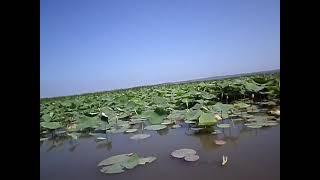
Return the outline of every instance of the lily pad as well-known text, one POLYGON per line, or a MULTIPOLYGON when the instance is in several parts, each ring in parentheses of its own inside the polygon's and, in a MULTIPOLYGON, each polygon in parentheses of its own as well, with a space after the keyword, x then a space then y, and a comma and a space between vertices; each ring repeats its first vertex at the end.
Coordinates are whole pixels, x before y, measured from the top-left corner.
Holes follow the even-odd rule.
POLYGON ((150 157, 142 158, 139 159, 139 164, 142 165, 147 164, 145 163, 150 163, 156 160, 158 158, 151 156, 150 157))
POLYGON ((150 130, 157 130, 155 131, 159 130, 164 129, 168 126, 162 125, 151 125, 146 127, 143 129, 150 130))
POLYGON ((180 125, 176 124, 171 127, 173 128, 180 128, 182 126, 180 125))
POLYGON ((139 159, 140 159, 138 155, 137 154, 133 154, 133 155, 129 157, 130 158, 126 160, 121 162, 120 164, 127 169, 132 169, 138 165, 139 163, 139 159))
POLYGON ((266 121, 268 122, 263 123, 263 126, 275 126, 279 124, 276 122, 266 121))
POLYGON ((188 155, 195 155, 196 153, 196 151, 192 149, 178 149, 180 150, 176 150, 171 153, 172 156, 176 158, 183 158, 188 155))
POLYGON ((187 154, 184 158, 185 161, 193 162, 198 160, 199 158, 199 156, 194 154, 187 154))
POLYGON ((174 123, 171 121, 166 121, 166 120, 162 122, 161 125, 169 125, 174 123))
POLYGON ((211 133, 212 134, 214 135, 223 133, 223 132, 219 130, 216 130, 211 133))
POLYGON ((129 129, 124 132, 131 133, 136 132, 138 129, 129 129))
POLYGON ((217 124, 217 127, 220 128, 230 128, 230 124, 217 124))
POLYGON ((195 121, 191 121, 187 120, 188 121, 184 121, 185 123, 190 124, 195 124, 196 122, 195 121))
POLYGON ((257 129, 262 127, 262 125, 255 124, 251 124, 246 126, 249 128, 252 128, 257 129))
POLYGON ((45 128, 49 129, 53 129, 51 130, 60 128, 63 126, 58 122, 41 122, 40 125, 45 128))
POLYGON ((106 140, 106 138, 102 137, 98 137, 97 136, 96 141, 101 141, 106 140))
POLYGON ((122 167, 118 162, 118 164, 114 164, 110 166, 106 166, 102 168, 101 168, 100 172, 108 174, 116 174, 120 173, 125 172, 124 169, 123 165, 122 167))
POLYGON ((191 128, 190 129, 194 131, 199 131, 205 128, 193 127, 191 128))
POLYGON ((40 142, 43 141, 45 141, 49 139, 50 138, 40 138, 40 142))
POLYGON ((137 140, 144 139, 149 137, 152 135, 146 134, 137 134, 131 137, 130 138, 130 139, 137 140))
POLYGON ((132 153, 128 153, 130 154, 123 154, 112 156, 102 161, 97 165, 99 166, 107 166, 113 164, 119 163, 127 160, 134 154, 132 153))

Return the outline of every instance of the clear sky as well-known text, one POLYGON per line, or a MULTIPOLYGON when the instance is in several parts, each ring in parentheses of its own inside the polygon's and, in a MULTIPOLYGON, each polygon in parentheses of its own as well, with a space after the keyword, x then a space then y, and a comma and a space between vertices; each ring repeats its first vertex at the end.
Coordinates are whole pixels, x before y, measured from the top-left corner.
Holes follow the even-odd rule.
POLYGON ((40 19, 40 83, 41 97, 48 97, 69 95, 143 85, 194 79, 215 76, 276 69, 280 69, 280 0, 41 0, 40 19))

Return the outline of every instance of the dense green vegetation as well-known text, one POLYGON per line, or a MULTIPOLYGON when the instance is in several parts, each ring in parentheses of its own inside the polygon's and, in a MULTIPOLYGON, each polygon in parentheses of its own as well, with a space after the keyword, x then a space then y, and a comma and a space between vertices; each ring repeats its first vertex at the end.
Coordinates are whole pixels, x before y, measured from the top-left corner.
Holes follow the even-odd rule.
MULTIPOLYGON (((243 116, 242 112, 253 111, 257 108, 253 105, 257 102, 261 102, 267 105, 275 105, 279 103, 280 89, 280 76, 277 74, 273 75, 259 75, 229 79, 183 84, 154 86, 150 87, 139 88, 102 93, 95 93, 91 94, 50 99, 42 99, 40 105, 40 135, 43 136, 51 132, 66 131, 70 136, 75 137, 75 132, 83 132, 104 131, 112 133, 118 133, 127 131, 132 125, 142 123, 146 125, 174 125, 178 121, 184 121, 198 127, 209 127, 216 124, 220 119, 241 114, 243 116)), ((271 122, 263 122, 264 124, 250 124, 247 126, 255 128, 265 125, 271 122)), ((280 114, 280 113, 272 111, 273 114, 280 114)))

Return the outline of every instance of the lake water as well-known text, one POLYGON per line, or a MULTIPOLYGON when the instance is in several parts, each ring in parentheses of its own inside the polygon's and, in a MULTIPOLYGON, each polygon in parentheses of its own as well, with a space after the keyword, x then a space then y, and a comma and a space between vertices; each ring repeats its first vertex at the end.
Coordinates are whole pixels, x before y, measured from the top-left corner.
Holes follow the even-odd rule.
POLYGON ((123 134, 112 134, 109 141, 96 142, 94 136, 82 137, 76 142, 66 138, 55 141, 50 140, 40 143, 40 175, 42 180, 69 180, 73 179, 80 180, 139 180, 143 179, 162 180, 192 180, 196 179, 207 180, 280 180, 280 125, 258 129, 251 129, 246 127, 240 122, 235 122, 234 127, 223 130, 223 134, 216 135, 208 134, 198 134, 190 135, 187 125, 177 129, 165 128, 167 129, 159 131, 150 131, 144 130, 144 133, 151 134, 151 137, 138 141, 130 139, 132 135, 140 133, 141 130, 135 133, 123 134), (121 154, 135 152, 140 156, 155 156, 158 160, 146 165, 140 165, 133 169, 127 170, 123 173, 110 175, 101 173, 96 165, 101 161, 113 155, 121 154), (177 159, 170 156, 171 152, 183 148, 190 148, 196 150, 201 159, 195 162, 187 162, 182 159, 177 159), (225 145, 219 146, 214 143, 214 139, 223 139, 227 141, 225 145), (228 162, 226 166, 221 166, 222 156, 224 155, 228 156, 228 162))

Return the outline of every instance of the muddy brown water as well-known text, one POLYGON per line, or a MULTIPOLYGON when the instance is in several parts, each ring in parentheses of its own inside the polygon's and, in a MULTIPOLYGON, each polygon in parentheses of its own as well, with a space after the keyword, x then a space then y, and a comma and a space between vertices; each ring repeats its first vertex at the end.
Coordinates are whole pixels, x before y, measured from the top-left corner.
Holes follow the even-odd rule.
POLYGON ((40 143, 40 174, 41 180, 69 180, 73 179, 82 180, 128 180, 126 179, 135 180, 147 179, 158 180, 179 180, 177 179, 190 180, 198 179, 205 180, 257 180, 276 180, 280 179, 280 125, 258 129, 250 129, 245 127, 242 122, 236 122, 233 128, 223 129, 223 134, 216 135, 206 134, 197 134, 191 135, 186 126, 176 129, 172 129, 168 128, 157 132, 144 130, 144 133, 151 134, 151 137, 139 141, 131 140, 129 137, 140 132, 126 134, 113 134, 110 138, 112 141, 95 142, 95 137, 82 137, 77 142, 67 139, 56 143, 51 140, 40 143), (135 152, 142 156, 156 156, 157 160, 150 164, 138 166, 121 174, 102 174, 96 164, 112 155, 135 152), (196 150, 201 159, 195 162, 187 162, 182 159, 177 159, 170 156, 171 152, 181 148, 190 148, 196 150), (214 144, 214 139, 223 139, 227 141, 226 145, 221 146, 214 144), (228 164, 222 168, 221 164, 223 155, 228 156, 228 164))

